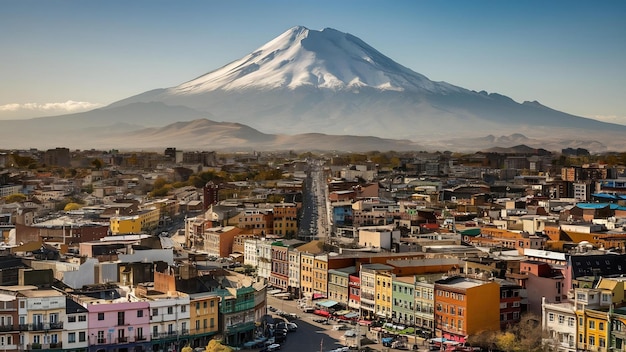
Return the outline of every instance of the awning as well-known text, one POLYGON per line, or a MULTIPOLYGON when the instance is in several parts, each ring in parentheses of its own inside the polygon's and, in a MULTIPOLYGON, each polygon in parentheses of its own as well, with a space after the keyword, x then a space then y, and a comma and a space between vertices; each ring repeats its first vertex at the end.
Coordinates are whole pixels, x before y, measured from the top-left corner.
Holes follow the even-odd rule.
POLYGON ((324 294, 320 293, 313 293, 312 298, 313 300, 325 298, 328 297, 324 294))
POLYGON ((331 300, 327 300, 325 301, 317 302, 316 304, 321 306, 324 307, 329 308, 333 306, 338 304, 338 302, 331 300))
POLYGON ((360 320, 357 322, 361 325, 371 325, 372 323, 372 321, 364 320, 360 320))
POLYGON ((360 315, 357 313, 352 312, 344 315, 345 318, 350 319, 358 317, 360 315))
POLYGON ((330 313, 324 310, 318 310, 320 309, 316 310, 315 309, 314 314, 317 315, 323 316, 325 317, 329 317, 330 315, 330 313))

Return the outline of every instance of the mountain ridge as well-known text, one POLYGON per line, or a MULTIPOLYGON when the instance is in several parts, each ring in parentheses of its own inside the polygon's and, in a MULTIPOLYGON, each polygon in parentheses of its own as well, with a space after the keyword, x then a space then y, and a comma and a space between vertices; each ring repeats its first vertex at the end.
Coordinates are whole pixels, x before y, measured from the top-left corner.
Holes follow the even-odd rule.
MULTIPOLYGON (((176 122, 206 119, 239 124, 229 126, 232 134, 226 134, 226 125, 221 126, 220 145, 230 144, 235 149, 241 144, 250 145, 255 139, 240 126, 248 127, 266 135, 265 140, 257 140, 259 148, 279 146, 281 140, 290 145, 298 145, 287 136, 316 137, 343 135, 343 150, 354 149, 350 142, 364 148, 363 139, 347 137, 378 137, 379 141, 370 140, 378 146, 392 146, 391 139, 408 141, 427 150, 440 149, 448 150, 463 149, 468 146, 478 147, 478 139, 487 135, 523 135, 537 144, 571 147, 579 147, 571 144, 589 143, 599 150, 625 150, 626 144, 622 137, 626 126, 602 122, 554 110, 535 101, 519 103, 503 94, 473 91, 444 82, 435 82, 387 57, 357 37, 328 27, 320 32, 296 25, 242 58, 173 87, 153 89, 115 102, 105 107, 82 113, 16 121, 0 121, 0 139, 9 147, 29 142, 15 132, 28 130, 35 142, 52 147, 71 142, 76 147, 104 145, 113 139, 122 146, 140 141, 155 142, 149 134, 161 135, 163 146, 187 143, 202 134, 211 135, 211 127, 201 127, 184 135, 169 125, 176 122)), ((492 143, 509 143, 503 139, 492 143)))

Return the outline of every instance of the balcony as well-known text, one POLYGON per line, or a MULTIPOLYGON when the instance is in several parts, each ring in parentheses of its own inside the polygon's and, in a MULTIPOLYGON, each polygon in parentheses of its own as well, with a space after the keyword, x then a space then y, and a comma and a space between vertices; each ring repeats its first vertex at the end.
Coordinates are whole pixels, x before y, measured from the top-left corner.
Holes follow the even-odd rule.
POLYGON ((27 344, 27 349, 30 350, 41 350, 58 349, 62 349, 62 342, 56 342, 58 343, 42 344, 37 343, 27 344))
POLYGON ((58 322, 56 323, 43 323, 23 324, 19 324, 18 329, 21 331, 40 331, 55 330, 59 330, 63 329, 63 322, 58 322))

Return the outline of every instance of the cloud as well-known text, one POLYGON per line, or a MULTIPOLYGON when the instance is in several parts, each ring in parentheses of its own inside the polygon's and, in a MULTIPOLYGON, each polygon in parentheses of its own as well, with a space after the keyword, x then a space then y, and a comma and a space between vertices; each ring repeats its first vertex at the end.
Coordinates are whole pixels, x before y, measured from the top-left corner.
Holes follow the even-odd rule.
POLYGON ((10 104, 0 105, 0 112, 13 112, 15 113, 22 112, 57 113, 69 113, 85 111, 101 107, 103 105, 98 103, 80 102, 69 100, 68 101, 59 103, 28 103, 20 104, 14 103, 10 104))
POLYGON ((626 125, 626 116, 608 115, 596 115, 592 118, 605 122, 626 125))

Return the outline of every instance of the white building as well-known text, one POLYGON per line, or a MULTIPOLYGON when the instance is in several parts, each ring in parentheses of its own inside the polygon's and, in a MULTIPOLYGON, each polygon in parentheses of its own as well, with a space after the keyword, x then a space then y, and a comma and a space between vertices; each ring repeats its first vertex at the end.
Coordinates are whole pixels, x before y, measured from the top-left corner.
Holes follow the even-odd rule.
POLYGON ((295 295, 299 295, 301 290, 300 285, 300 251, 293 249, 288 250, 288 261, 289 265, 288 270, 289 274, 288 287, 288 291, 294 293, 295 295))
POLYGON ((542 325, 543 329, 547 334, 547 339, 553 344, 557 351, 568 352, 576 352, 577 320, 574 306, 571 302, 557 303, 545 303, 545 296, 542 301, 542 325))
POLYGON ((271 245, 271 241, 260 240, 257 244, 257 258, 258 262, 257 271, 257 276, 265 278, 269 280, 271 275, 272 255, 271 245))
POLYGON ((88 339, 87 335, 88 331, 88 324, 87 319, 89 310, 71 299, 66 299, 66 317, 67 319, 64 325, 63 336, 63 348, 71 350, 86 349, 88 348, 88 339))

